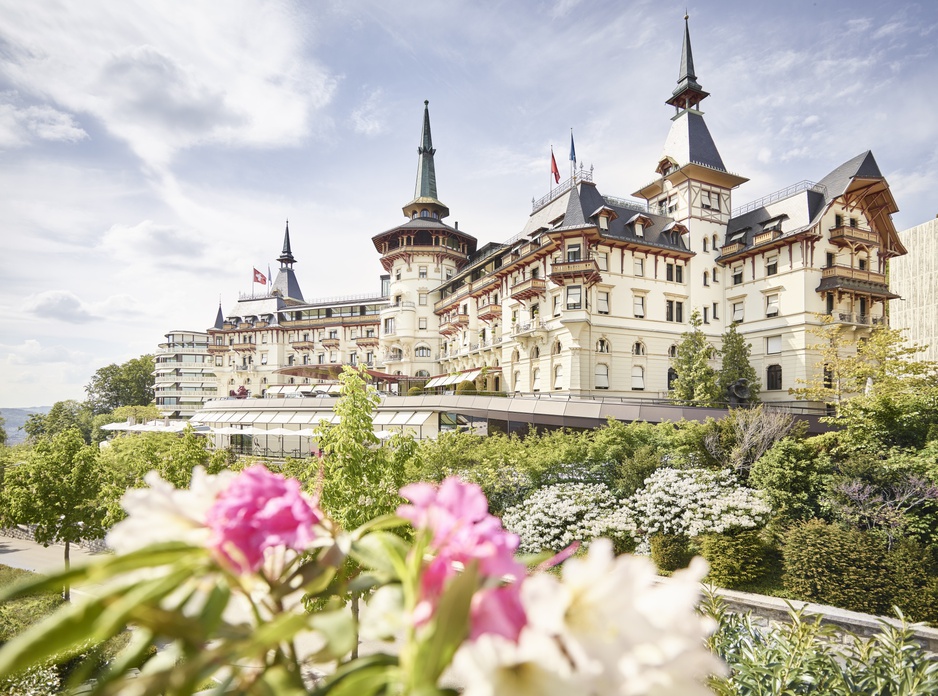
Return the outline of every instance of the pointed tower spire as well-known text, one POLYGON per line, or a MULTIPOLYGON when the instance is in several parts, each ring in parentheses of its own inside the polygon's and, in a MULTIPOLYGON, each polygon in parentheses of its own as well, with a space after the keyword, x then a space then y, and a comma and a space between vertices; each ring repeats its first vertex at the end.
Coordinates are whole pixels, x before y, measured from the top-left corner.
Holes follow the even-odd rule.
POLYGON ((278 259, 282 267, 296 263, 295 259, 292 254, 289 229, 289 222, 287 219, 282 250, 281 255, 278 259))
POLYGON ((220 330, 224 329, 224 315, 222 309, 221 303, 219 302, 218 310, 213 328, 220 330))
POLYGON ((671 97, 666 103, 674 106, 678 109, 685 109, 696 108, 701 101, 709 95, 697 81, 694 66, 689 29, 689 15, 685 14, 685 29, 679 73, 678 85, 673 92, 671 97))
POLYGON ((414 200, 403 208, 405 215, 409 217, 433 216, 441 219, 449 215, 449 210, 438 198, 434 159, 436 150, 433 148, 428 107, 429 101, 425 99, 425 104, 421 141, 418 147, 418 167, 414 200))

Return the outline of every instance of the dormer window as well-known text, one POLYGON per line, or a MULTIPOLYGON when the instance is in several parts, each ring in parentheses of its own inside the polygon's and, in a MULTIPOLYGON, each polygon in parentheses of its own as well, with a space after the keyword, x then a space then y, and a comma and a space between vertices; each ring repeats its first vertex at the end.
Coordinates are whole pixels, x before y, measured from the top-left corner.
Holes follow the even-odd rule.
POLYGON ((635 225, 634 223, 635 236, 639 238, 644 238, 644 223, 640 220, 636 220, 635 225))
POLYGON ((609 225, 608 224, 608 216, 602 214, 599 218, 599 226, 601 230, 608 230, 609 225))

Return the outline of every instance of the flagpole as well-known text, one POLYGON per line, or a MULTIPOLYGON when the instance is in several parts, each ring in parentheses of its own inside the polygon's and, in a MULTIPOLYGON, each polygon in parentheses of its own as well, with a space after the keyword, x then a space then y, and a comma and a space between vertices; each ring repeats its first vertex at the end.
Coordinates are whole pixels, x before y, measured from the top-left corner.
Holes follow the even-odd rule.
POLYGON ((571 126, 571 141, 570 153, 571 171, 571 187, 575 185, 576 158, 575 151, 574 139, 573 134, 573 129, 571 126))
POLYGON ((549 173, 549 195, 552 196, 552 189, 554 181, 554 174, 553 169, 554 155, 552 145, 550 146, 551 154, 551 159, 552 167, 549 173))

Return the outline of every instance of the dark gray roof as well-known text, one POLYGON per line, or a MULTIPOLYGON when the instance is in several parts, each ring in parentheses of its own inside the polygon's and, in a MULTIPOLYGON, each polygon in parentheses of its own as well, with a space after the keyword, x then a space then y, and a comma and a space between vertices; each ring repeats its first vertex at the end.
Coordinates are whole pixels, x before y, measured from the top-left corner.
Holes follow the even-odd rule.
POLYGON ((820 180, 818 184, 730 219, 727 226, 726 243, 740 241, 747 247, 751 245, 753 236, 762 232, 762 225, 780 216, 787 216, 782 225, 783 236, 799 232, 813 225, 832 201, 844 194, 854 178, 884 179, 871 152, 866 151, 839 166, 820 180), (732 238, 744 229, 746 233, 738 239, 732 238))
POLYGON ((594 184, 587 182, 580 182, 578 189, 574 188, 568 200, 567 211, 562 221, 550 231, 588 227, 598 227, 598 220, 590 216, 600 208, 611 209, 617 217, 609 221, 608 229, 600 231, 603 236, 615 239, 631 240, 666 249, 689 251, 681 234, 671 231, 675 224, 670 217, 649 213, 638 213, 635 209, 617 205, 604 198, 594 184), (635 232, 635 222, 639 214, 652 222, 643 227, 643 237, 638 237, 635 232))
POLYGON ((305 302, 295 274, 292 268, 287 265, 283 265, 279 270, 276 278, 271 289, 271 293, 279 293, 280 297, 305 302))
POLYGON ((281 255, 278 259, 281 263, 286 263, 291 264, 295 263, 295 259, 292 254, 289 229, 289 223, 287 219, 286 223, 283 244, 281 255))
POLYGON ((220 330, 224 328, 224 316, 221 304, 219 304, 218 310, 213 328, 220 330))
POLYGON ((900 296, 890 291, 886 285, 858 279, 853 279, 836 277, 834 278, 823 278, 815 291, 820 292, 832 289, 841 288, 861 292, 865 292, 892 299, 898 299, 900 296))
POLYGON ((407 221, 402 224, 389 229, 374 236, 378 237, 385 234, 399 230, 441 229, 449 231, 459 235, 472 238, 471 236, 463 232, 440 221, 439 219, 430 217, 417 217, 407 221))
POLYGON ((688 89, 702 90, 701 86, 697 83, 693 60, 689 30, 688 17, 685 15, 685 30, 680 67, 679 72, 678 85, 672 93, 677 95, 688 89))

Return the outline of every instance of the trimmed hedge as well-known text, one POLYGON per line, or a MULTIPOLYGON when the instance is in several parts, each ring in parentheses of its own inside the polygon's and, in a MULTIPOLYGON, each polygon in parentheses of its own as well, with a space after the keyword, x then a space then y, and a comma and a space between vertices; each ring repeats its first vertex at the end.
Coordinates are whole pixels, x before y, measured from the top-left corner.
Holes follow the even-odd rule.
POLYGON ((768 550, 758 530, 743 530, 733 532, 703 535, 697 538, 701 554, 708 562, 710 566, 708 580, 714 584, 726 588, 733 589, 762 578, 768 570, 768 550))
POLYGON ((693 556, 688 539, 685 535, 657 533, 650 536, 650 547, 651 557, 660 571, 671 572, 688 566, 693 556))
POLYGON ((474 382, 469 380, 464 380, 457 385, 456 392, 459 395, 470 395, 478 393, 474 382))
POLYGON ((890 614, 894 594, 890 585, 891 576, 885 544, 881 539, 860 531, 847 529, 818 520, 811 520, 793 528, 785 534, 782 551, 784 566, 783 584, 794 597, 851 610, 878 615, 890 614))

